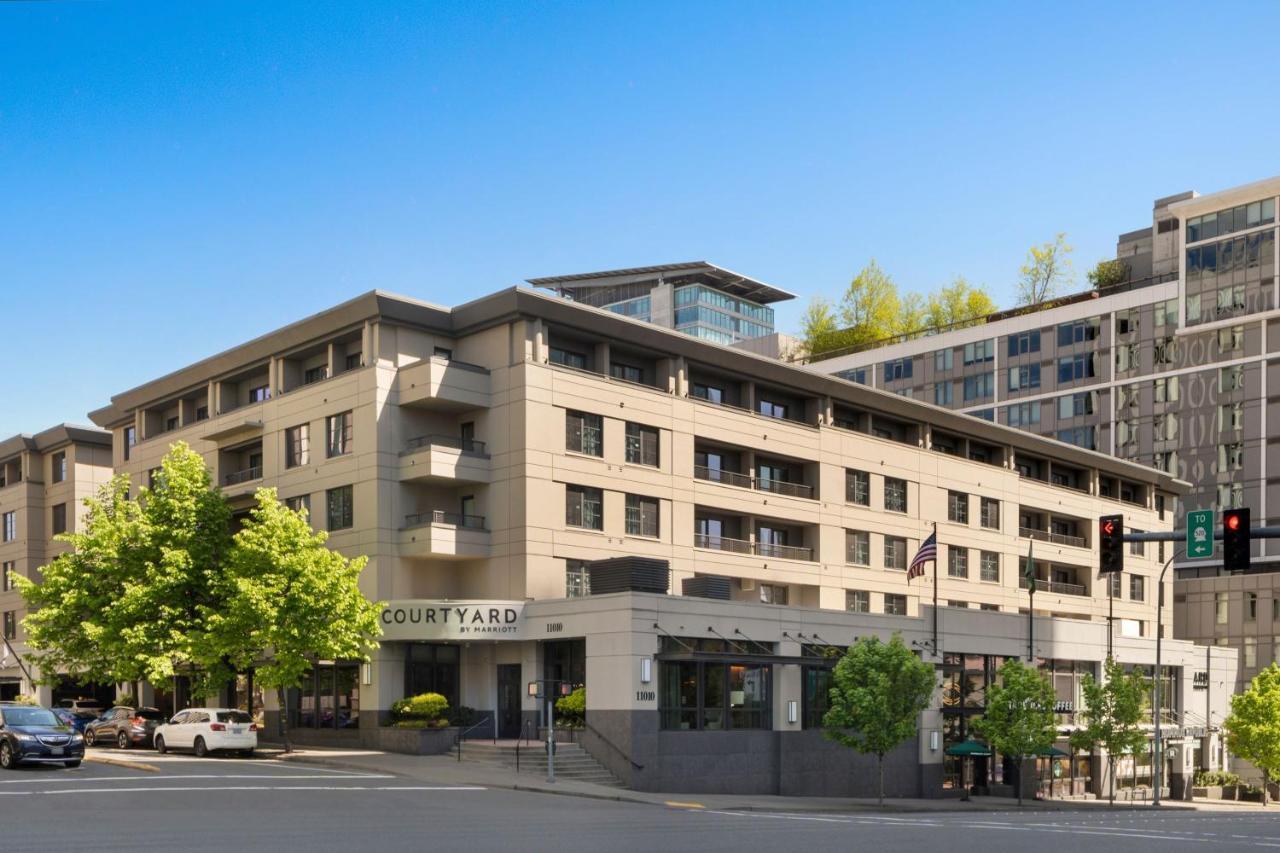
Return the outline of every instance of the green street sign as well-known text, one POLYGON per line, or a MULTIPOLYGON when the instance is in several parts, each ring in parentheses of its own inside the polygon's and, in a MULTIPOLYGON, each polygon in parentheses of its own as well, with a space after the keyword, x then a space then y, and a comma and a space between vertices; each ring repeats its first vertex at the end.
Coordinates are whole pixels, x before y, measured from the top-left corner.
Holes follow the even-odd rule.
POLYGON ((1186 519, 1186 557, 1191 558, 1212 558, 1214 550, 1214 514, 1213 510, 1188 511, 1186 519))

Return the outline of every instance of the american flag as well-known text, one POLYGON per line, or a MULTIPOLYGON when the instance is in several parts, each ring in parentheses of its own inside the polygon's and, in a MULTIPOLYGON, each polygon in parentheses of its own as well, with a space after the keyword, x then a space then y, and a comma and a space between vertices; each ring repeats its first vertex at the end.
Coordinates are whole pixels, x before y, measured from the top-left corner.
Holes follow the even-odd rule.
POLYGON ((909 565, 907 573, 908 582, 913 578, 924 574, 924 564, 931 561, 936 561, 937 555, 936 526, 934 531, 922 542, 918 551, 909 565))

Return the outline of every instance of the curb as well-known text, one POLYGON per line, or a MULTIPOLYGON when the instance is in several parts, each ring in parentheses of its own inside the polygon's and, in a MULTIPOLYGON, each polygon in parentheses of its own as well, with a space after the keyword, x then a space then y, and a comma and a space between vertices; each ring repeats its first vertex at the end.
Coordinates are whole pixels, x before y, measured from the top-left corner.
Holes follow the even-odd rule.
POLYGON ((160 771, 156 766, 133 760, 107 756, 85 754, 83 761, 123 767, 136 770, 155 773, 160 771))

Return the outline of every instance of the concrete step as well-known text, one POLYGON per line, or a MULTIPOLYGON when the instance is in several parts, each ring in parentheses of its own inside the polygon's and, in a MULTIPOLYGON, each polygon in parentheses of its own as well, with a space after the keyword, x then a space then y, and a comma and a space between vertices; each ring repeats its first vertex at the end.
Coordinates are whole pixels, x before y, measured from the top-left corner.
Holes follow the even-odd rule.
MULTIPOLYGON (((621 783, 604 767, 579 745, 574 743, 557 743, 555 758, 555 771, 557 778, 569 779, 613 787, 622 787, 621 783)), ((461 760, 492 767, 500 767, 516 772, 517 749, 515 743, 469 742, 463 743, 461 760)), ((544 744, 536 743, 519 745, 519 773, 546 774, 548 762, 544 744)), ((457 746, 450 753, 457 758, 457 746)))

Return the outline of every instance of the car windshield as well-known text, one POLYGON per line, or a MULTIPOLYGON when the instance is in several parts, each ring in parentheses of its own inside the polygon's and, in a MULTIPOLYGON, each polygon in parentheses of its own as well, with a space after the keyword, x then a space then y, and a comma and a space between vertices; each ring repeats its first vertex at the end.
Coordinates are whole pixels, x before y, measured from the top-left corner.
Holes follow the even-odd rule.
POLYGON ((240 711, 217 712, 217 721, 227 723, 249 723, 253 720, 246 712, 240 711))
POLYGON ((143 708, 137 710, 134 716, 140 718, 148 720, 164 720, 164 715, 160 710, 152 708, 143 708))
POLYGON ((6 708, 3 712, 3 718, 6 725, 17 726, 60 726, 60 722, 52 712, 43 708, 6 708))

